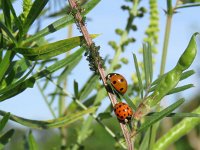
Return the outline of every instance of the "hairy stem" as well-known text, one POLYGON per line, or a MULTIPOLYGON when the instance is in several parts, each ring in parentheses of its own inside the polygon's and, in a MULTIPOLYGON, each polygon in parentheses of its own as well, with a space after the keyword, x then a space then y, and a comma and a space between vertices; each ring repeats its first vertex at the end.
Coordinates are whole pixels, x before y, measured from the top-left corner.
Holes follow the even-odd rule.
MULTIPOLYGON (((83 35, 85 40, 88 47, 90 47, 92 44, 93 43, 91 38, 90 37, 86 27, 82 20, 82 18, 79 11, 77 11, 76 15, 74 16, 78 25, 79 25, 79 27, 83 35)), ((130 133, 128 131, 127 127, 121 123, 120 122, 120 126, 123 132, 125 139, 127 143, 128 147, 129 150, 133 150, 133 145, 131 141, 130 133)), ((100 62, 96 62, 97 64, 99 73, 105 87, 107 86, 105 77, 106 77, 104 68, 103 68, 101 63, 100 62)), ((113 106, 117 103, 117 101, 115 97, 116 96, 111 93, 107 92, 108 94, 108 96, 113 106)), ((73 0, 68 0, 69 3, 72 9, 79 10, 76 8, 78 7, 75 1, 73 0)))

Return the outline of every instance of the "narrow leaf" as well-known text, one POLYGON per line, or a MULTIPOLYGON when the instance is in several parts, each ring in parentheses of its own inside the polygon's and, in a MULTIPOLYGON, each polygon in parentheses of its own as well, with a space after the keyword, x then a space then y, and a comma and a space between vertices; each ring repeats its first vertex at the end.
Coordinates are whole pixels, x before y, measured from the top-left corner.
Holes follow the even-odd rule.
POLYGON ((3 59, 0 64, 1 71, 0 72, 0 84, 1 82, 4 77, 6 72, 10 65, 10 61, 13 59, 14 55, 13 51, 9 50, 7 51, 6 52, 6 53, 3 59))
POLYGON ((29 14, 28 14, 26 19, 25 20, 24 27, 23 25, 24 33, 25 34, 26 34, 30 27, 36 19, 40 14, 45 6, 49 0, 41 0, 43 1, 39 0, 35 0, 29 12, 29 14))
POLYGON ((12 85, 1 90, 0 91, 0 101, 2 101, 12 97, 22 92, 27 88, 32 88, 35 82, 35 81, 52 73, 65 66, 70 63, 74 60, 76 60, 76 58, 83 53, 83 48, 81 48, 74 53, 70 55, 64 59, 59 61, 43 70, 35 74, 29 78, 25 80, 20 80, 19 82, 15 83, 12 85), (4 95, 1 95, 2 94, 4 95))
MULTIPOLYGON (((71 114, 67 116, 61 117, 56 119, 44 121, 34 120, 27 119, 13 115, 10 115, 10 119, 22 125, 29 127, 29 128, 42 129, 57 128, 69 125, 69 124, 73 123, 78 120, 83 118, 84 115, 95 112, 96 108, 97 107, 90 107, 92 108, 75 113, 71 114)), ((4 116, 7 113, 1 110, 0 111, 0 115, 4 116)))
POLYGON ((38 146, 34 137, 31 131, 30 130, 28 137, 29 150, 38 150, 38 146))
POLYGON ((79 93, 78 88, 78 82, 74 80, 74 92, 75 98, 78 98, 79 93))
POLYGON ((148 49, 147 54, 148 58, 148 62, 149 66, 148 64, 149 68, 150 80, 150 84, 152 82, 153 74, 153 68, 152 55, 152 49, 150 48, 152 48, 150 44, 151 43, 147 43, 147 51, 148 49))
POLYGON ((7 27, 1 22, 0 23, 0 29, 4 30, 5 32, 8 36, 13 42, 13 44, 14 42, 16 46, 17 44, 17 42, 15 38, 7 27))
POLYGON ((128 105, 136 111, 137 108, 136 107, 132 101, 127 94, 126 94, 122 96, 124 99, 128 104, 128 105))
POLYGON ((3 15, 5 22, 6 27, 10 30, 11 28, 11 19, 10 12, 10 8, 8 4, 8 1, 10 0, 3 0, 1 1, 3 10, 3 15))
POLYGON ((0 143, 4 145, 8 143, 13 135, 14 133, 14 129, 11 129, 4 134, 0 136, 0 143))
MULTIPOLYGON (((179 118, 192 117, 200 117, 200 114, 192 113, 171 113, 166 116, 167 117, 179 118)), ((153 113, 149 113, 147 117, 153 117, 159 115, 159 112, 151 112, 153 113)))
POLYGON ((149 86, 150 80, 149 81, 150 77, 150 73, 149 69, 150 69, 149 62, 148 58, 149 60, 148 53, 148 49, 146 44, 143 44, 143 62, 144 68, 145 78, 146 88, 149 86))
POLYGON ((168 93, 166 94, 168 95, 180 92, 188 89, 194 87, 194 85, 192 84, 188 84, 183 86, 177 87, 173 89, 168 93))
POLYGON ((194 70, 191 70, 183 72, 181 76, 180 81, 185 79, 189 77, 195 73, 195 71, 194 70))
POLYGON ((179 5, 174 9, 178 9, 187 8, 196 7, 200 6, 200 3, 188 3, 190 4, 179 5))
POLYGON ((184 102, 184 99, 181 99, 171 105, 164 109, 160 112, 159 113, 159 114, 147 122, 144 123, 137 131, 137 132, 141 132, 144 131, 144 130, 152 125, 163 118, 168 115, 177 108, 184 102))
POLYGON ((79 93, 80 94, 79 97, 80 100, 84 100, 86 97, 87 99, 87 97, 92 91, 93 90, 94 90, 99 78, 98 76, 93 74, 86 83, 79 93))
MULTIPOLYGON (((83 40, 83 36, 80 36, 76 37, 70 38, 63 40, 61 40, 56 42, 41 46, 34 48, 16 48, 15 51, 23 55, 28 59, 33 60, 39 60, 48 59, 55 56, 59 55, 73 49, 74 48, 81 45, 81 43, 83 40)), ((97 34, 92 34, 91 37, 94 38, 98 36, 97 34)))
POLYGON ((8 121, 9 117, 10 117, 10 113, 6 113, 5 116, 4 115, 0 123, 0 131, 2 131, 8 121))
MULTIPOLYGON (((46 35, 47 35, 56 31, 66 26, 67 25, 74 23, 74 17, 71 15, 67 15, 62 18, 49 25, 43 29, 32 36, 24 40, 22 45, 26 44, 27 43, 35 40, 45 36, 46 35)), ((93 9, 100 1, 101 0, 92 0, 90 1, 83 6, 84 11, 83 14, 84 15, 85 15, 93 9)))
POLYGON ((135 67, 136 72, 138 80, 140 92, 141 94, 141 98, 143 98, 143 86, 140 72, 139 70, 137 58, 135 54, 133 54, 134 61, 135 67))

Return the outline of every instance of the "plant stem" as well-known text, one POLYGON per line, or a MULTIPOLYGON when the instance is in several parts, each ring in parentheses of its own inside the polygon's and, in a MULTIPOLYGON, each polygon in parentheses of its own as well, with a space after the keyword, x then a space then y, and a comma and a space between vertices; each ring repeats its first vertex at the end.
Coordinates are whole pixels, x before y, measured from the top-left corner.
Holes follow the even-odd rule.
MULTIPOLYGON (((88 47, 90 47, 92 44, 93 43, 91 38, 90 37, 86 27, 82 20, 82 18, 79 11, 78 11, 77 7, 78 7, 74 0, 68 0, 69 4, 70 4, 71 8, 77 10, 77 12, 75 16, 74 16, 83 35, 85 40, 88 47)), ((120 124, 121 128, 123 132, 125 139, 127 143, 128 148, 129 150, 133 150, 133 145, 131 141, 131 137, 129 132, 128 131, 127 127, 121 123, 120 124)), ((104 68, 103 68, 101 63, 100 62, 96 62, 97 64, 99 73, 105 87, 107 86, 105 77, 106 77, 104 68)), ((117 103, 117 101, 115 97, 116 96, 111 93, 107 92, 108 94, 108 96, 113 106, 117 103)))
POLYGON ((166 62, 168 47, 170 33, 171 27, 172 17, 171 15, 167 15, 167 19, 166 23, 165 34, 163 48, 162 55, 161 64, 160 71, 160 75, 164 74, 165 70, 166 62))
MULTIPOLYGON (((65 114, 66 105, 65 107, 66 96, 61 94, 60 97, 61 97, 59 103, 59 116, 63 116, 67 114, 65 114)), ((67 129, 66 127, 62 127, 60 128, 61 140, 61 146, 62 148, 66 148, 67 142, 67 138, 66 140, 67 136, 67 129)), ((74 26, 70 25, 69 25, 68 29, 68 33, 67 37, 69 38, 72 37, 72 33, 73 29, 72 27, 74 26)), ((67 92, 67 75, 63 82, 63 90, 64 88, 67 92)), ((68 51, 66 54, 66 58, 69 54, 69 53, 68 51)))
POLYGON ((51 107, 49 103, 48 104, 48 100, 43 91, 41 87, 37 81, 36 84, 45 102, 48 107, 48 108, 50 111, 54 119, 55 117, 56 119, 56 116, 53 109, 51 107))

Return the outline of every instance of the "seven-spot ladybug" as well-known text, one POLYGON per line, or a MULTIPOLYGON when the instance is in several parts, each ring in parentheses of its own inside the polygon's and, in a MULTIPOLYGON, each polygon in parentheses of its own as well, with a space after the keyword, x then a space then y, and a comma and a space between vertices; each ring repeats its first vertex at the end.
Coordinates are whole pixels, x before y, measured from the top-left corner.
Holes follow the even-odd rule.
POLYGON ((121 102, 117 102, 119 103, 115 104, 114 109, 114 111, 117 117, 121 122, 126 123, 130 121, 133 115, 133 112, 131 108, 128 104, 121 102))
POLYGON ((117 92, 122 93, 120 94, 124 94, 127 90, 127 85, 128 87, 126 79, 121 75, 116 73, 111 73, 106 76, 106 80, 110 80, 111 84, 117 92))

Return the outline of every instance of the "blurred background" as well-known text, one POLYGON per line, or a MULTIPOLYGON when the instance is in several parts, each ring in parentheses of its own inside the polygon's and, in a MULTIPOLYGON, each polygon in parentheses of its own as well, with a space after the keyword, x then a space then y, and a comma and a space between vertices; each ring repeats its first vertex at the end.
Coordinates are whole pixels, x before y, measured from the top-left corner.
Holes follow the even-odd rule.
MULTIPOLYGON (((112 60, 114 52, 108 43, 110 40, 119 41, 119 37, 115 33, 115 28, 124 28, 126 24, 128 13, 122 10, 121 6, 125 4, 125 0, 102 0, 87 16, 87 27, 90 34, 100 34, 100 36, 95 39, 96 44, 101 46, 100 54, 103 58, 107 57, 112 60)), ((181 54, 185 49, 192 34, 196 32, 200 31, 200 19, 193 17, 200 13, 200 7, 193 7, 191 8, 187 8, 183 11, 180 9, 173 17, 172 26, 170 36, 167 59, 166 72, 173 68, 181 54)), ((0 109, 25 118, 40 120, 47 120, 53 118, 43 98, 36 85, 34 87, 26 90, 22 93, 6 101, 1 102, 0 109)), ((142 46, 143 38, 145 37, 144 33, 149 23, 149 15, 148 13, 141 19, 136 19, 135 23, 138 27, 137 32, 131 33, 135 37, 137 37, 136 42, 126 47, 126 51, 122 55, 122 57, 126 57, 129 61, 129 65, 123 65, 117 72, 124 75, 128 82, 132 82, 131 74, 135 71, 132 53, 136 53, 139 60, 143 56, 137 52, 142 46)), ((188 111, 193 107, 192 105, 196 106, 199 104, 190 102, 199 98, 200 85, 199 84, 199 68, 200 70, 199 61, 199 52, 198 56, 195 60, 195 63, 190 67, 196 71, 196 74, 192 76, 180 84, 181 85, 192 83, 195 87, 175 95, 166 97, 162 103, 163 106, 168 106, 176 99, 180 97, 184 97, 188 103, 192 103, 191 104, 189 109, 187 104, 183 109, 184 111, 188 111)), ((158 1, 159 16, 160 20, 159 25, 160 30, 159 35, 159 43, 157 46, 158 54, 154 55, 155 60, 154 73, 154 79, 156 79, 159 73, 161 57, 161 51, 163 47, 164 34, 166 23, 166 15, 164 11, 166 8, 166 1, 158 1)), ((51 0, 49 3, 49 9, 47 14, 34 23, 30 32, 30 34, 34 33, 39 24, 41 30, 42 29, 62 16, 49 17, 52 13, 58 12, 68 4, 68 2, 64 0, 51 0)), ((85 59, 82 59, 80 64, 71 72, 68 78, 67 90, 73 94, 73 83, 75 79, 78 82, 80 87, 87 81, 92 72, 89 70, 88 63, 85 59)), ((36 138, 36 141, 41 145, 41 149, 49 149, 56 146, 59 141, 58 129, 47 130, 46 131, 34 130, 33 134, 36 138)), ((7 146, 7 149, 22 149, 19 143, 23 141, 24 136, 28 133, 29 129, 16 123, 9 121, 8 128, 14 127, 17 131, 10 145, 7 146)), ((100 146, 108 145, 105 141, 112 141, 112 138, 101 136, 102 128, 97 125, 94 127, 95 133, 93 139, 86 140, 87 149, 92 149, 89 144, 95 142, 99 147, 97 148, 105 148, 100 146)), ((68 27, 66 27, 44 38, 46 38, 50 42, 61 40, 67 38, 68 32, 68 27)), ((21 6, 22 0, 15 0, 14 5, 19 15, 22 10, 21 6)), ((109 103, 110 103, 107 97, 102 103, 101 108, 98 113, 103 112, 109 103)), ((74 24, 73 26, 73 36, 81 35, 74 24)), ((106 124, 112 126, 113 130, 117 131, 119 127, 108 123, 111 121, 105 120, 106 124)), ((149 5, 146 1, 141 1, 140 5, 146 7, 148 12, 149 5)), ((68 142, 73 139, 73 133, 75 129, 71 128, 69 131, 69 136, 71 131, 72 132, 68 142)), ((48 87, 49 92, 54 85, 48 87)), ((108 146, 107 149, 114 149, 108 146)), ((59 71, 55 74, 59 75, 59 71)), ((70 102, 66 101, 67 105, 70 102)), ((58 56, 61 58, 64 56, 58 56)), ((54 109, 56 109, 56 103, 54 109)))

